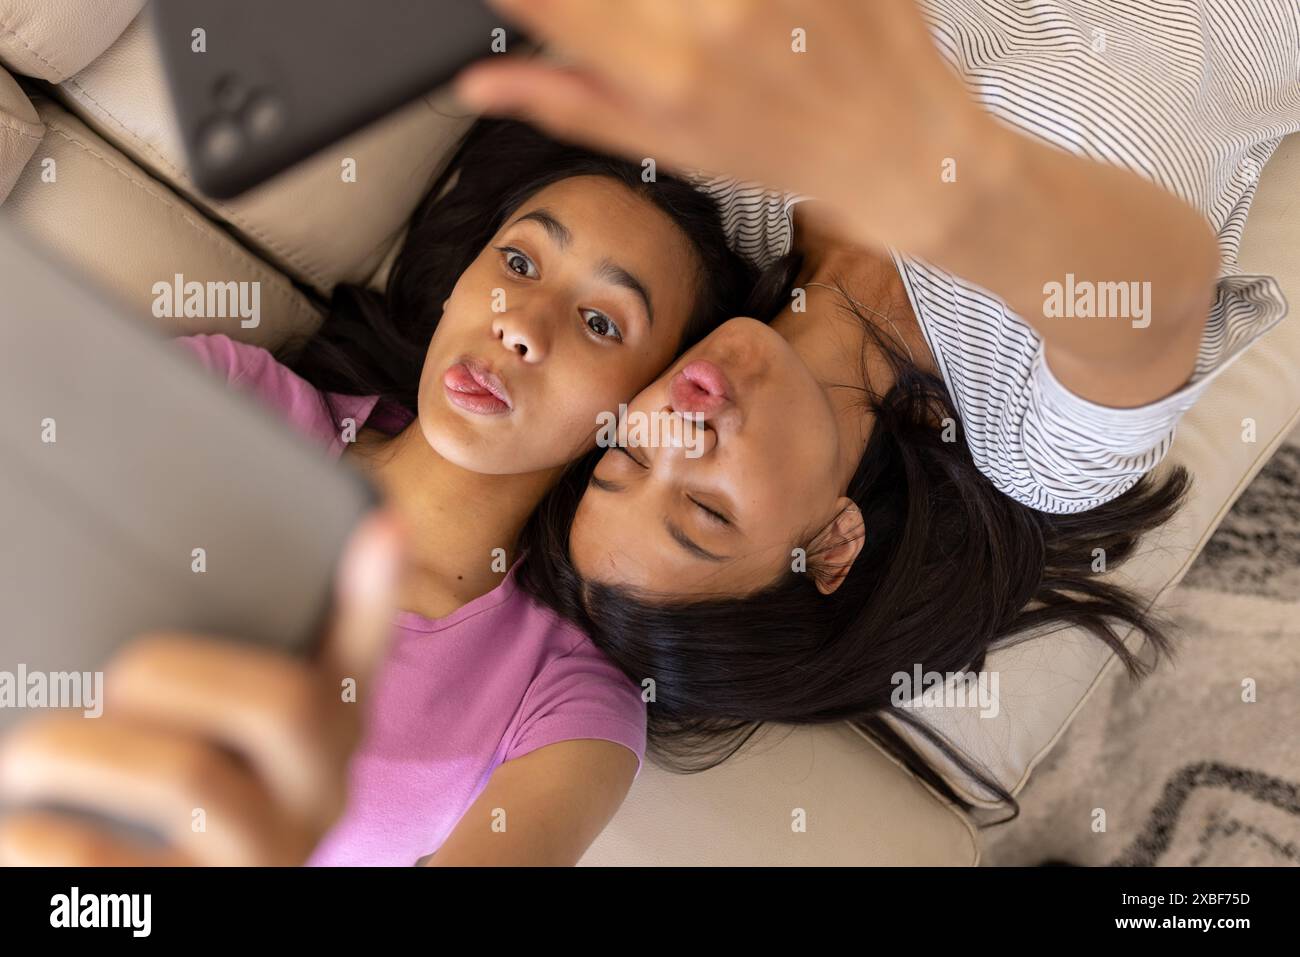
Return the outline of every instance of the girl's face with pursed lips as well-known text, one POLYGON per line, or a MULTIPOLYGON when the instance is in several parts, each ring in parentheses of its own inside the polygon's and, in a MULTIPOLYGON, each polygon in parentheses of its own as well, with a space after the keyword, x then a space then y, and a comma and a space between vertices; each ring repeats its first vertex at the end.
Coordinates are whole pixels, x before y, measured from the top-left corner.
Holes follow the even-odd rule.
POLYGON ((446 304, 426 357, 419 389, 419 422, 423 434, 438 454, 471 471, 492 474, 517 474, 561 467, 594 447, 602 413, 614 410, 670 362, 696 303, 700 268, 689 239, 662 209, 612 179, 579 175, 541 189, 506 218, 505 224, 462 274, 446 304))
MULTIPOLYGON (((780 334, 756 320, 741 318, 727 321, 630 402, 627 416, 682 415, 701 421, 704 432, 692 442, 612 449, 604 454, 580 503, 570 534, 570 556, 583 579, 626 587, 645 596, 745 595, 771 584, 791 568, 792 548, 810 545, 844 515, 857 514, 837 478, 853 450, 845 447, 828 392, 780 334)), ((845 526, 837 540, 850 537, 854 529, 845 526)), ((856 547, 838 556, 851 562, 856 547)))

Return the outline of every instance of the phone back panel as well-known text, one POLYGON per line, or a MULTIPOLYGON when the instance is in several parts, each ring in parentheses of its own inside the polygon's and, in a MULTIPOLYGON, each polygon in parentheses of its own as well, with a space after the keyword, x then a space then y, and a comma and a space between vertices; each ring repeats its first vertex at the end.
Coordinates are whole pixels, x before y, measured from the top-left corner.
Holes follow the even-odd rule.
MULTIPOLYGON (((329 606, 336 563, 355 526, 377 499, 358 473, 336 463, 251 398, 232 390, 187 353, 72 280, 0 223, 0 472, 0 672, 97 671, 122 641, 145 630, 173 629, 234 638, 293 653, 311 648, 329 606)), ((20 712, 0 706, 0 730, 20 712)))
POLYGON ((167 0, 152 4, 155 30, 195 184, 208 195, 224 199, 247 189, 392 110, 442 85, 467 63, 493 53, 504 37, 508 50, 516 37, 481 0, 167 0))

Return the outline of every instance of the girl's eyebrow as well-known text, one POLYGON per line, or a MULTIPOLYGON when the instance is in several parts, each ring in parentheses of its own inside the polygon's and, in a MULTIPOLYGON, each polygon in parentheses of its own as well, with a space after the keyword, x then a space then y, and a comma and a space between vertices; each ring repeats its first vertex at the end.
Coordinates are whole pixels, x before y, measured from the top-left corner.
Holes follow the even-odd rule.
POLYGON ((601 278, 621 287, 629 289, 638 295, 642 300, 646 310, 649 324, 653 328, 654 313, 649 292, 643 283, 631 272, 608 258, 603 260, 597 274, 601 278))
POLYGON ((563 250, 572 244, 573 237, 572 232, 547 208, 538 208, 521 216, 513 222, 511 226, 530 221, 538 223, 544 228, 550 238, 563 250))

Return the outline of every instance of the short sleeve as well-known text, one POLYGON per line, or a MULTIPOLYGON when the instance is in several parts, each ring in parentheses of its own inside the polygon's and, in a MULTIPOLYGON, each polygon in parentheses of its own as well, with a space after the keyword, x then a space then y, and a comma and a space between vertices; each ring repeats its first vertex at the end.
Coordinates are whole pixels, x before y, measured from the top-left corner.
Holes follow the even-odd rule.
POLYGON ((1060 383, 1050 369, 1041 343, 1032 365, 1030 398, 1021 430, 1027 465, 1048 511, 1063 512, 1089 509, 1123 494, 1164 458, 1172 444, 1179 420, 1202 396, 1213 380, 1286 315, 1288 306, 1273 276, 1222 275, 1192 377, 1177 391, 1154 403, 1134 408, 1108 408, 1079 397, 1060 383))
POLYGON ((204 367, 230 384, 237 382, 247 371, 249 358, 262 350, 236 341, 223 334, 199 334, 173 338, 171 342, 194 355, 204 367))
POLYGON ((696 188, 709 195, 717 205, 729 244, 733 251, 762 270, 792 250, 794 236, 792 207, 808 197, 766 188, 760 184, 731 177, 692 172, 686 175, 696 188))
POLYGON ((1193 373, 1180 389, 1154 403, 1134 408, 1111 408, 1083 399, 1060 383, 1047 363, 1042 337, 994 295, 933 266, 894 252, 894 259, 959 417, 968 448, 977 467, 998 490, 1028 507, 1051 514, 1087 511, 1123 494, 1160 463, 1171 447, 1179 420, 1226 368, 1284 317, 1288 307, 1275 278, 1244 275, 1236 271, 1234 261, 1225 258, 1193 373))
POLYGON ((550 661, 533 681, 521 709, 521 715, 501 761, 510 761, 545 746, 567 740, 598 739, 624 745, 638 757, 638 774, 644 759, 646 739, 646 707, 636 686, 585 637, 571 651, 550 661))
MULTIPOLYGON (((344 446, 330 408, 319 391, 278 360, 266 349, 237 341, 222 334, 202 334, 172 339, 176 345, 194 354, 201 364, 240 392, 248 395, 284 420, 287 424, 336 456, 342 453, 344 446)), ((359 429, 377 404, 377 397, 335 396, 335 406, 342 415, 353 417, 359 429)))

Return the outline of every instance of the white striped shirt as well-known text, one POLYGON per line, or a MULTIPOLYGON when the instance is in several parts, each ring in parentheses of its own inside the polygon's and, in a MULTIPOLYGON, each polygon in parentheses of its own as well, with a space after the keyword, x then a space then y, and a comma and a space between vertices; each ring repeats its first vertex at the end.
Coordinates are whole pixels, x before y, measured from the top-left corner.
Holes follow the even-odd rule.
MULTIPOLYGON (((1300 0, 920 0, 937 47, 984 108, 1018 131, 1078 155, 1125 168, 1175 193, 1204 214, 1217 234, 1222 261, 1216 295, 1192 377, 1177 392, 1144 407, 1117 409, 1087 401, 1060 385, 1045 362, 1043 339, 995 295, 918 259, 893 253, 911 304, 957 408, 975 463, 997 488, 1028 507, 1056 513, 1084 511, 1125 493, 1168 452, 1178 421, 1218 373, 1286 314, 1286 303, 1273 277, 1242 275, 1236 263, 1241 234, 1262 168, 1282 138, 1300 129, 1300 0)), ((737 250, 763 266, 790 250, 793 234, 790 208, 800 198, 718 176, 702 183, 722 204, 724 224, 737 250)))

